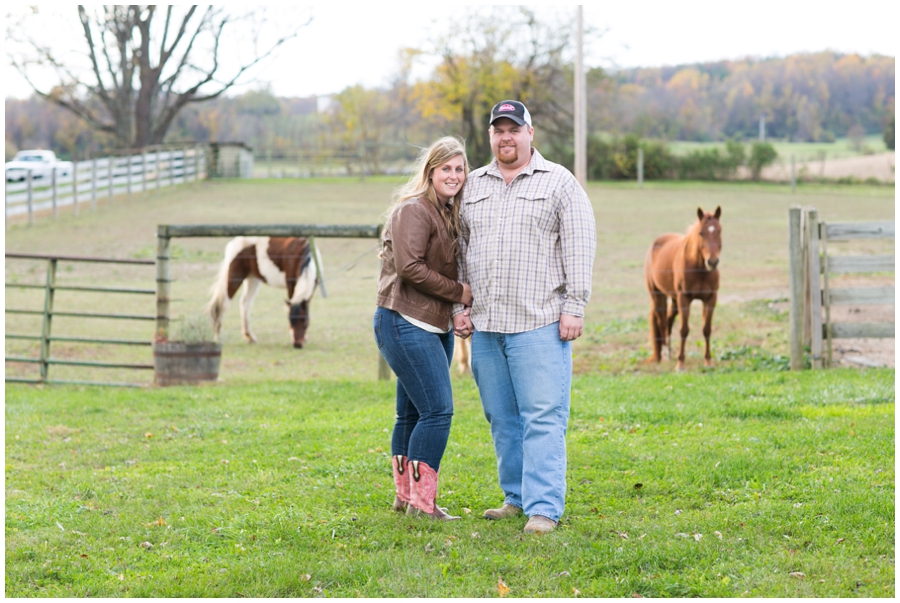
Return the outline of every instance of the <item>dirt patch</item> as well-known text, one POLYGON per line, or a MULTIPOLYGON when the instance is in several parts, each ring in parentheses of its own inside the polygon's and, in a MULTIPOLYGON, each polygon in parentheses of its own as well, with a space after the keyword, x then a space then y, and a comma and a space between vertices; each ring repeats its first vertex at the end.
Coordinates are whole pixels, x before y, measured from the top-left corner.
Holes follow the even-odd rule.
MULTIPOLYGON (((795 163, 797 180, 810 180, 818 178, 822 178, 830 180, 851 177, 861 180, 872 178, 881 182, 895 182, 895 152, 883 153, 853 157, 819 160, 799 160, 795 163)), ((761 173, 761 179, 768 181, 789 182, 791 178, 791 165, 789 157, 781 157, 775 164, 763 169, 761 173)), ((749 170, 742 168, 739 177, 749 177, 749 170)))

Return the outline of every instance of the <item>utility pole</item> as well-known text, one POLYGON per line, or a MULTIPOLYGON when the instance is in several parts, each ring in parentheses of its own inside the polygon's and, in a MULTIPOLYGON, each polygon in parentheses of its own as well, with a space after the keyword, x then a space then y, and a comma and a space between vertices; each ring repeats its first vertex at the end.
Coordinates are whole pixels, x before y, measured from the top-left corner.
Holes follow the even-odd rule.
POLYGON ((574 137, 575 177, 582 186, 586 187, 587 178, 586 143, 586 87, 583 56, 583 6, 578 4, 576 22, 576 53, 574 81, 575 86, 574 111, 574 137))
POLYGON ((762 113, 759 118, 759 142, 765 142, 765 120, 766 114, 762 113))

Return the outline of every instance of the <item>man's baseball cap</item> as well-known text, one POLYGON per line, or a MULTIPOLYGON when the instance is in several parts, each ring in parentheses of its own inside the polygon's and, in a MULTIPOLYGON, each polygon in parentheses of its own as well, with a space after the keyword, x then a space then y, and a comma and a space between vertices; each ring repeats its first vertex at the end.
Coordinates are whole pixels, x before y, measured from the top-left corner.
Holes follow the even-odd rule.
POLYGON ((510 119, 519 125, 527 125, 532 128, 532 118, 527 108, 521 102, 512 100, 505 100, 498 103, 493 107, 490 118, 491 125, 498 119, 504 117, 510 119))

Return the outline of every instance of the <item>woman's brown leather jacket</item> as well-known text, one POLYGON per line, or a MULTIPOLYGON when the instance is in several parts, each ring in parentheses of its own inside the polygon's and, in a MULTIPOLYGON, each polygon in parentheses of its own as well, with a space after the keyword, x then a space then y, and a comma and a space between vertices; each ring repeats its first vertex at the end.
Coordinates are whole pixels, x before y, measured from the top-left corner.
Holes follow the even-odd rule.
POLYGON ((458 273, 454 245, 436 207, 426 199, 415 198, 403 202, 395 208, 383 231, 382 267, 377 289, 377 305, 404 314, 445 331, 450 323, 452 303, 462 301, 464 287, 457 281, 458 273))

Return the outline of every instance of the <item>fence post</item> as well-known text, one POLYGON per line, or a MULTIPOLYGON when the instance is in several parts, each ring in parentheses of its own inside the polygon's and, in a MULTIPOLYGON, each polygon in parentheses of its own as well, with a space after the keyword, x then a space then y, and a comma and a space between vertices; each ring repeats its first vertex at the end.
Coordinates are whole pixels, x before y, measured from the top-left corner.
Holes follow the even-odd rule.
POLYGON ((803 366, 803 272, 802 260, 803 256, 801 224, 801 207, 794 206, 789 209, 789 246, 790 280, 790 370, 801 370, 803 366))
POLYGON ((58 218, 58 198, 57 175, 57 171, 54 166, 51 170, 51 180, 52 202, 52 216, 54 220, 58 218))
POLYGON ((132 164, 133 154, 129 149, 127 157, 127 199, 129 203, 132 198, 132 164))
POLYGON ((174 151, 170 149, 168 153, 169 182, 169 186, 173 187, 175 183, 175 171, 174 166, 175 160, 174 155, 174 151))
POLYGON ((170 276, 170 241, 167 225, 159 225, 157 236, 157 302, 156 335, 168 336, 169 314, 170 276))
POLYGON ((73 160, 72 181, 73 205, 73 210, 74 216, 78 216, 78 163, 73 160))
POLYGON ((114 169, 115 159, 112 154, 108 159, 108 186, 109 184, 108 197, 109 204, 111 207, 112 203, 114 194, 114 169))
POLYGON ((142 148, 141 153, 141 163, 142 185, 142 193, 146 195, 147 191, 147 157, 146 148, 142 148))
POLYGON ((97 206, 97 162, 96 158, 92 158, 91 163, 92 163, 91 172, 91 207, 92 211, 95 211, 97 206))
POLYGON ((637 167, 637 178, 638 188, 642 188, 644 176, 644 157, 643 148, 638 148, 637 167))
POLYGON ((811 351, 812 360, 811 365, 813 369, 823 368, 822 294, 821 280, 821 265, 819 253, 819 241, 820 237, 817 210, 809 207, 807 223, 809 230, 808 238, 809 244, 808 254, 809 264, 810 311, 811 351))
POLYGON ((42 382, 46 382, 48 377, 50 345, 50 336, 52 323, 53 309, 53 301, 55 290, 55 278, 57 266, 57 259, 51 258, 48 263, 46 282, 44 308, 42 324, 42 331, 40 353, 40 373, 42 382))
POLYGON ((28 168, 26 177, 27 187, 27 203, 28 217, 29 225, 33 225, 33 177, 32 170, 28 168))

